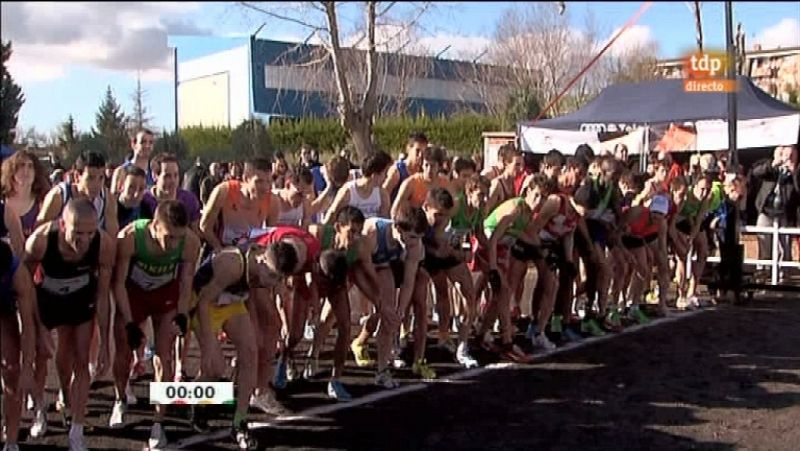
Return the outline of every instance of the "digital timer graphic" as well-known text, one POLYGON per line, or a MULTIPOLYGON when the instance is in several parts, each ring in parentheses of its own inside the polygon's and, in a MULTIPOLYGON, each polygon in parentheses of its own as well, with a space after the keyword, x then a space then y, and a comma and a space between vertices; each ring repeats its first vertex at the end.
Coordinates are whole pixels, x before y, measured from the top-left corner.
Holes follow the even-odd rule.
POLYGON ((192 405, 217 404, 235 404, 235 399, 233 395, 233 382, 150 382, 150 404, 192 405))

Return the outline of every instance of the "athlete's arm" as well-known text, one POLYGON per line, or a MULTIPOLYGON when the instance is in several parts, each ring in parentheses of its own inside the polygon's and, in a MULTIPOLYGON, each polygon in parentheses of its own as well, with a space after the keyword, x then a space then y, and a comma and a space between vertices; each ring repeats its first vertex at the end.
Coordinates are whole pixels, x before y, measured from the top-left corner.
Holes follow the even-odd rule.
POLYGON ((99 369, 101 374, 105 373, 111 361, 109 351, 108 341, 110 326, 110 287, 116 249, 116 240, 102 230, 98 230, 100 237, 100 251, 98 273, 97 298, 97 306, 98 324, 101 336, 100 347, 100 354, 103 365, 99 369))
POLYGON ((390 198, 389 193, 385 188, 380 188, 381 205, 379 209, 379 217, 385 217, 383 218, 389 217, 391 206, 391 202, 390 198))
MULTIPOLYGON (((12 282, 14 291, 17 296, 18 309, 22 325, 21 343, 22 375, 28 375, 31 379, 33 376, 33 367, 36 351, 36 334, 35 321, 36 295, 31 275, 26 266, 20 264, 16 271, 12 282)), ((22 378, 20 382, 24 382, 26 378, 22 378)))
POLYGON ((120 231, 117 238, 116 258, 116 262, 113 275, 112 288, 117 310, 122 317, 125 325, 133 321, 126 284, 131 259, 135 251, 134 225, 132 222, 120 231))
POLYGON ((224 202, 227 196, 228 184, 221 183, 215 187, 212 191, 205 209, 204 208, 199 227, 201 232, 201 238, 207 242, 212 248, 216 252, 222 249, 222 244, 216 234, 216 228, 218 219, 224 202))
POLYGON ((36 224, 37 227, 58 217, 62 207, 63 203, 62 195, 60 186, 57 184, 47 193, 42 203, 41 209, 37 217, 36 224))
MULTIPOLYGON (((401 308, 404 306, 408 306, 413 294, 416 277, 419 268, 419 264, 423 257, 423 247, 421 242, 417 242, 416 244, 408 247, 404 263, 404 269, 403 282, 399 293, 398 304, 401 308)), ((400 315, 403 316, 404 312, 400 311, 400 315)))
POLYGON ((520 215, 520 207, 515 206, 512 210, 504 214, 498 214, 500 217, 497 226, 489 239, 488 250, 489 262, 489 270, 497 270, 497 248, 499 240, 504 236, 506 232, 513 222, 520 215))
POLYGON ((397 185, 399 181, 399 173, 395 164, 392 164, 388 170, 386 178, 383 183, 382 187, 387 193, 391 193, 397 185))
POLYGON ((22 258, 24 258, 23 254, 25 249, 25 240, 22 228, 20 217, 7 203, 4 210, 4 223, 8 232, 10 242, 10 246, 14 254, 22 258))
POLYGON ((179 281, 180 293, 177 308, 177 314, 183 314, 188 316, 192 291, 192 286, 201 244, 200 240, 194 233, 190 231, 186 235, 181 264, 181 271, 179 281))
POLYGON ((411 193, 410 183, 413 179, 410 177, 403 181, 403 182, 400 186, 398 193, 390 210, 391 218, 395 218, 400 210, 407 204, 407 200, 411 193))
MULTIPOLYGON (((365 238, 359 240, 357 246, 358 260, 356 264, 366 277, 368 285, 369 293, 380 293, 380 286, 378 282, 377 273, 371 259, 371 248, 366 245, 369 241, 365 238)), ((376 306, 380 303, 372 301, 376 306)))
POLYGON ((269 227, 277 225, 280 214, 280 203, 277 196, 271 192, 266 195, 270 197, 269 210, 266 216, 265 221, 265 226, 269 227))
POLYGON ((330 197, 330 194, 333 189, 333 184, 329 181, 327 181, 327 184, 324 190, 316 197, 311 204, 310 210, 312 215, 316 214, 323 210, 328 209, 332 205, 330 197))
POLYGON ((308 230, 307 228, 311 221, 312 209, 312 202, 308 198, 304 198, 302 202, 303 202, 303 215, 300 224, 300 228, 308 230))
POLYGON ((32 272, 36 269, 36 265, 43 259, 47 246, 47 235, 51 226, 49 222, 37 227, 33 233, 27 238, 25 245, 24 261, 30 271, 32 272))
POLYGON ((492 211, 503 201, 502 197, 500 179, 495 177, 491 182, 487 200, 486 205, 487 211, 492 211))
POLYGON ((350 199, 349 190, 345 185, 340 188, 337 192, 322 221, 323 224, 332 224, 337 216, 340 209, 349 204, 350 199))
POLYGON ((110 187, 111 193, 115 195, 119 194, 121 190, 123 180, 122 175, 125 169, 121 166, 118 166, 114 171, 112 175, 112 179, 110 187))
POLYGON ((105 225, 104 229, 110 237, 116 237, 119 231, 119 226, 117 214, 117 202, 114 196, 109 193, 106 193, 105 212, 105 225))

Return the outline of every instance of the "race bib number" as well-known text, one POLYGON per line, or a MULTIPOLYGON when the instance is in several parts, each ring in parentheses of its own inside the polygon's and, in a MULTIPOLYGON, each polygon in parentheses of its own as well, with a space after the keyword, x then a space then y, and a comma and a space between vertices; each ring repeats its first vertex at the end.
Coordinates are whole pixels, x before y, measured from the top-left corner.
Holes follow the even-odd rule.
POLYGON ((225 292, 223 292, 219 297, 217 301, 217 306, 225 306, 230 304, 241 303, 246 302, 249 297, 249 293, 240 294, 236 294, 225 292))
POLYGON ((146 272, 137 265, 133 265, 129 278, 129 279, 143 290, 146 291, 151 291, 162 287, 175 280, 175 275, 177 270, 161 275, 155 276, 146 272))
POLYGON ((41 287, 48 292, 55 295, 66 296, 74 293, 88 286, 90 282, 90 274, 85 274, 72 278, 66 278, 62 279, 52 278, 45 275, 42 282, 41 287))

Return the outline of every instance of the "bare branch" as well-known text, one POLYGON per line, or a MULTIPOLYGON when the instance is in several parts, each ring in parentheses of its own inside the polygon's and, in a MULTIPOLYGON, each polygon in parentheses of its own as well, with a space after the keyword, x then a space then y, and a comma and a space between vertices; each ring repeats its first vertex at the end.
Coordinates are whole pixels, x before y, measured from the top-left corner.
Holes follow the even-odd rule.
POLYGON ((376 18, 378 18, 382 17, 389 12, 389 10, 398 2, 394 1, 392 2, 391 2, 380 12, 376 14, 376 18))
POLYGON ((321 27, 317 26, 296 18, 279 14, 256 6, 248 2, 239 2, 242 6, 259 12, 274 18, 297 24, 301 26, 317 30, 325 30, 321 27))
POLYGON ((372 1, 367 3, 366 16, 368 42, 368 46, 366 58, 366 90, 361 104, 361 108, 367 120, 371 120, 372 113, 374 109, 376 101, 375 76, 374 71, 375 67, 375 38, 376 2, 372 1))

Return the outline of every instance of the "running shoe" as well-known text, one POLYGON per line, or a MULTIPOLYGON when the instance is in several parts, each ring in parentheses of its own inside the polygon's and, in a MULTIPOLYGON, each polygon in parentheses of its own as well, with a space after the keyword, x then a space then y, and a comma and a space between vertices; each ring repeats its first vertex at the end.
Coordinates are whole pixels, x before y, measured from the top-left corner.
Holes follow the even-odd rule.
POLYGON ((538 328, 538 327, 532 320, 531 322, 528 326, 525 336, 527 340, 531 340, 539 333, 538 328))
POLYGON ((534 348, 538 348, 543 349, 547 351, 550 351, 556 348, 556 345, 550 341, 544 333, 537 334, 532 340, 532 344, 534 348))
POLYGON ((600 336, 605 336, 606 332, 602 329, 595 319, 589 318, 581 322, 581 332, 597 337, 600 336))
POLYGON ((475 368, 479 366, 478 362, 470 355, 467 343, 459 343, 456 353, 456 359, 458 363, 467 369, 475 368))
POLYGON ((57 398, 55 402, 55 411, 60 412, 66 408, 66 404, 63 391, 59 389, 57 398))
POLYGON ((375 385, 388 389, 393 389, 399 387, 399 383, 394 380, 389 369, 385 368, 384 370, 380 371, 376 374, 375 381, 375 385))
POLYGON ((351 350, 354 355, 355 361, 358 367, 366 367, 375 363, 371 360, 366 345, 359 345, 355 340, 351 344, 351 350))
POLYGON ((150 450, 153 450, 165 448, 168 443, 167 437, 160 422, 155 422, 151 429, 150 436, 148 440, 148 445, 150 450))
POLYGON ((30 433, 31 437, 36 438, 42 437, 46 434, 48 425, 47 420, 46 412, 42 409, 36 409, 35 412, 32 425, 30 429, 30 433))
POLYGON ((690 310, 695 310, 700 308, 701 306, 699 300, 697 296, 693 296, 686 300, 686 308, 690 310))
POLYGON ((399 345, 398 345, 400 349, 405 349, 408 345, 409 340, 410 332, 401 333, 401 334, 399 338, 399 345))
POLYGON ((623 327, 620 321, 619 314, 617 310, 611 310, 604 317, 602 326, 604 329, 614 333, 618 333, 622 331, 623 327))
POLYGON ((533 362, 534 358, 533 354, 528 354, 523 351, 517 345, 513 344, 504 345, 501 349, 501 356, 506 359, 516 363, 529 363, 533 362))
POLYGON ((563 326, 562 322, 563 318, 561 315, 552 315, 550 323, 550 329, 552 333, 559 333, 563 332, 563 326))
POLYGON ((129 407, 131 405, 135 405, 139 402, 137 398, 134 394, 131 386, 130 381, 126 387, 125 393, 126 399, 126 403, 129 407))
POLYGON ((198 433, 206 433, 210 431, 210 426, 208 422, 207 413, 207 406, 195 405, 191 405, 189 412, 189 421, 193 430, 198 433))
POLYGON ((423 358, 415 362, 412 366, 412 373, 419 376, 424 380, 432 380, 436 378, 436 374, 434 370, 428 365, 427 360, 423 358))
POLYGON ((689 308, 689 301, 685 298, 681 296, 676 300, 676 308, 677 310, 681 311, 685 310, 689 308))
POLYGON ((120 400, 116 400, 113 405, 111 415, 109 419, 109 427, 112 429, 122 429, 125 425, 125 416, 127 408, 126 403, 120 400))
POLYGON ((286 373, 287 377, 287 381, 291 382, 296 380, 300 377, 302 373, 298 369, 296 365, 294 360, 288 360, 286 366, 287 368, 286 373))
POLYGON ((273 394, 267 392, 251 396, 250 402, 250 406, 256 408, 269 415, 280 416, 284 416, 292 413, 276 399, 273 394))
POLYGON ((306 340, 313 341, 315 336, 315 328, 310 322, 306 321, 304 331, 304 337, 306 340))
POLYGON ((327 394, 330 399, 334 399, 341 402, 344 402, 352 400, 352 396, 347 391, 342 383, 338 380, 332 380, 328 383, 327 390, 327 394))
POLYGON ((307 357, 305 362, 303 374, 303 378, 308 380, 314 378, 318 371, 318 365, 319 363, 317 358, 311 357, 307 357))
POLYGON ((281 390, 285 389, 288 383, 287 369, 287 365, 286 360, 282 358, 278 360, 278 361, 273 381, 273 385, 276 389, 281 390))
POLYGON ((70 429, 68 436, 69 451, 89 451, 85 444, 84 437, 83 433, 70 429))
POLYGON ((457 350, 457 347, 453 340, 449 338, 442 340, 440 339, 437 344, 437 348, 448 352, 452 354, 455 354, 457 350))
POLYGON ((3 451, 19 451, 19 447, 18 444, 10 444, 6 443, 3 448, 3 451))
POLYGON ((628 313, 629 318, 641 324, 648 324, 651 320, 641 310, 638 306, 633 306, 635 307, 631 307, 628 313))
POLYGON ((258 449, 258 443, 256 438, 252 437, 248 428, 246 421, 242 421, 237 424, 233 424, 231 431, 231 435, 239 450, 251 450, 258 449))
POLYGON ((568 342, 577 342, 583 340, 584 337, 570 327, 565 327, 561 333, 561 337, 563 341, 568 342))

